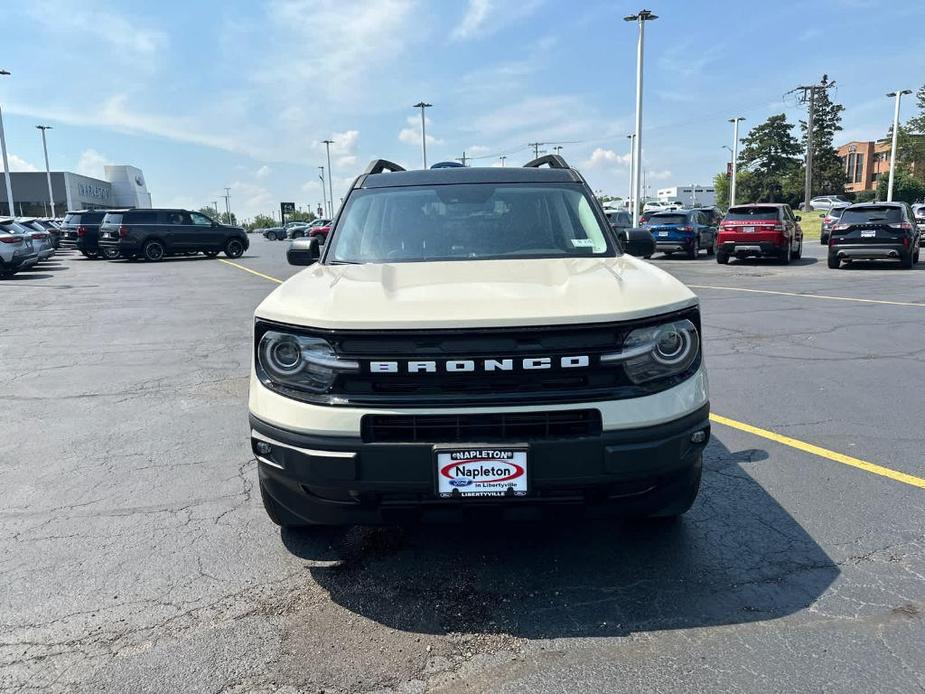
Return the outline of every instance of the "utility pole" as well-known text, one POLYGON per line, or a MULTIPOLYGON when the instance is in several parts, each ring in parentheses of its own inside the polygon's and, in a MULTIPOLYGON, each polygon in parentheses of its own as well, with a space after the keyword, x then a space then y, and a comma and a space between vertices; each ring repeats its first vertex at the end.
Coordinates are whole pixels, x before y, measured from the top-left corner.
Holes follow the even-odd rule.
POLYGON ((634 157, 636 163, 633 186, 635 204, 633 212, 633 226, 638 227, 639 217, 638 201, 640 193, 641 146, 642 113, 643 75, 644 41, 645 22, 657 19, 657 15, 648 10, 642 10, 637 14, 624 17, 626 22, 636 22, 638 26, 637 61, 635 130, 634 157))
POLYGON ((464 167, 468 165, 467 164, 468 159, 465 151, 463 151, 462 156, 461 158, 456 158, 456 161, 460 161, 464 167))
POLYGON ((219 216, 219 212, 217 204, 217 201, 213 201, 212 204, 213 210, 214 208, 215 216, 217 217, 219 216))
POLYGON ((225 198, 226 214, 226 224, 232 224, 232 219, 230 209, 230 187, 225 187, 225 194, 223 197, 225 198))
POLYGON ((631 158, 630 167, 630 184, 628 198, 628 203, 630 207, 635 207, 633 191, 633 183, 635 179, 636 160, 635 159, 635 134, 630 134, 626 136, 630 141, 630 154, 631 158))
POLYGON ((539 158, 539 147, 544 145, 547 143, 539 142, 532 143, 528 143, 528 146, 534 148, 534 159, 539 158))
POLYGON ((900 104, 902 95, 912 94, 912 90, 905 90, 890 92, 885 96, 895 98, 894 118, 893 121, 890 166, 888 183, 887 202, 891 202, 893 198, 894 177, 897 152, 897 144, 899 124, 899 120, 900 104))
POLYGON ((318 166, 319 172, 320 170, 319 179, 321 180, 321 184, 324 203, 324 208, 328 208, 327 193, 325 187, 325 166, 318 166))
MULTIPOLYGON (((5 180, 7 195, 8 213, 11 217, 15 216, 11 182, 10 170, 8 162, 6 145, 2 119, 2 111, 0 111, 0 153, 2 153, 2 160, 4 168, 5 180)), ((0 70, 0 76, 9 76, 11 73, 5 70, 0 70)))
POLYGON ((808 105, 807 138, 805 164, 806 171, 805 175, 803 211, 811 211, 810 202, 812 195, 813 142, 815 111, 815 99, 817 91, 823 91, 834 86, 836 81, 812 85, 798 86, 789 93, 802 92, 799 101, 808 105))
POLYGON ((503 169, 505 166, 505 161, 507 157, 507 155, 502 155, 498 158, 500 158, 501 166, 503 169))
POLYGON ((335 142, 332 140, 328 139, 323 141, 326 146, 327 152, 327 167, 328 181, 330 205, 330 212, 332 219, 334 215, 334 201, 332 184, 333 186, 333 177, 331 165, 330 150, 330 145, 335 142))
POLYGON ((420 108, 421 112, 421 122, 422 144, 422 150, 423 168, 427 169, 426 133, 425 116, 425 109, 433 106, 431 105, 433 104, 427 103, 422 100, 413 106, 416 108, 420 108))
POLYGON ((40 125, 34 126, 41 131, 46 168, 46 176, 49 195, 49 200, 53 217, 55 217, 55 211, 49 163, 46 138, 46 130, 52 129, 52 126, 40 125))
POLYGON ((738 133, 738 126, 740 121, 744 120, 744 117, 737 116, 728 120, 733 124, 733 145, 731 150, 732 160, 731 174, 729 192, 729 208, 735 204, 737 166, 737 149, 739 140, 738 133))

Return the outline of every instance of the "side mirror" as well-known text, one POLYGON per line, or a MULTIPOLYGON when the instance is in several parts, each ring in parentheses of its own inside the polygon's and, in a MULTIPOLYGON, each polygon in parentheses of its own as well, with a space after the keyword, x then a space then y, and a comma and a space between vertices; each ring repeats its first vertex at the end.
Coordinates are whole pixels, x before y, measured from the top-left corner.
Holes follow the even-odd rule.
POLYGON ((650 231, 642 228, 637 228, 633 229, 628 229, 623 232, 624 239, 621 245, 624 252, 637 257, 642 257, 649 256, 655 253, 656 247, 655 240, 650 231))
POLYGON ((801 216, 796 215, 795 218, 795 219, 797 222, 801 221, 801 216))
POLYGON ((299 266, 308 266, 313 264, 319 260, 320 256, 319 244, 317 238, 300 238, 292 241, 287 251, 287 260, 290 265, 299 266))

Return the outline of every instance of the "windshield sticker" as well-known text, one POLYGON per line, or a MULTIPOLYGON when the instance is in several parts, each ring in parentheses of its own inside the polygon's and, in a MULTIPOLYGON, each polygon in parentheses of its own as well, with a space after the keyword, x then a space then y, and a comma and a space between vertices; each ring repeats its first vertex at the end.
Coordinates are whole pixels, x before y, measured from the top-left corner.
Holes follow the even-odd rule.
POLYGON ((594 247, 594 241, 590 239, 572 239, 571 242, 573 247, 580 248, 594 247))

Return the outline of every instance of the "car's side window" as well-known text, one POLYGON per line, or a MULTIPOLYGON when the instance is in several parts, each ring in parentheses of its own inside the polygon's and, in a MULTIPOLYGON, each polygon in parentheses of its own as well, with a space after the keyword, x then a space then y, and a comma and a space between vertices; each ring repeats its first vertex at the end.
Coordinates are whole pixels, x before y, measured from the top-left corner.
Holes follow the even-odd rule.
POLYGON ((169 212, 166 216, 166 223, 172 225, 182 225, 186 223, 184 214, 180 212, 169 212))
POLYGON ((211 226, 212 222, 209 218, 202 214, 193 211, 190 215, 193 224, 199 226, 211 226))

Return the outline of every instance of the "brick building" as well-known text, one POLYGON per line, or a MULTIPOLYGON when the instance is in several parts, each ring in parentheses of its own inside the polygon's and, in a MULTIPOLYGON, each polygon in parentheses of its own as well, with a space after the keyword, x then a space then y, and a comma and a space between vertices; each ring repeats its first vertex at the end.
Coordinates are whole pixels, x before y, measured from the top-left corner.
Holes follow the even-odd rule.
MULTIPOLYGON (((891 139, 883 139, 876 141, 856 141, 847 143, 838 148, 837 153, 842 160, 847 179, 845 191, 856 193, 876 190, 881 177, 888 178, 890 165, 891 139)), ((913 173, 925 171, 925 162, 913 162, 912 167, 913 173)))

